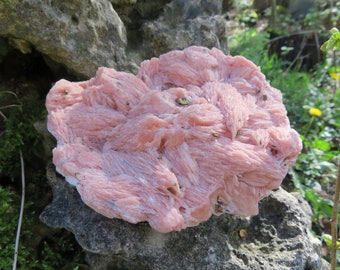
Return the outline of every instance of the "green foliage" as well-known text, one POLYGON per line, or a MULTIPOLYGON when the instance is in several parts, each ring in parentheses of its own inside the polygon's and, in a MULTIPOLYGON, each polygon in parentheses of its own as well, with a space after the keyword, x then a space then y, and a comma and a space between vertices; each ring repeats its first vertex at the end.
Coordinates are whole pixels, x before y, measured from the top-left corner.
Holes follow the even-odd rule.
POLYGON ((276 54, 270 55, 268 53, 267 47, 269 43, 269 33, 265 32, 258 32, 254 29, 248 29, 243 31, 236 31, 234 35, 229 40, 229 47, 231 55, 241 55, 251 60, 256 64, 261 67, 262 72, 266 75, 267 80, 271 83, 272 86, 282 91, 284 103, 287 109, 289 118, 294 126, 299 125, 303 119, 301 119, 305 111, 303 107, 305 102, 309 95, 311 75, 305 72, 301 72, 296 70, 290 70, 286 71, 285 66, 286 63, 280 60, 276 54))
POLYGON ((282 67, 275 70, 267 71, 269 72, 264 71, 265 74, 268 73, 267 77, 271 81, 271 85, 276 88, 281 90, 283 97, 283 101, 286 107, 291 124, 295 127, 298 127, 304 119, 303 118, 305 111, 303 107, 306 99, 310 96, 309 91, 310 75, 304 72, 293 70, 288 71, 290 72, 285 72, 282 67))
POLYGON ((258 19, 258 15, 257 14, 254 10, 250 9, 245 9, 237 15, 235 19, 240 22, 246 24, 250 25, 254 25, 255 24, 257 19, 258 19))
POLYGON ((325 199, 319 196, 315 191, 311 189, 307 189, 304 193, 305 197, 310 203, 313 209, 314 215, 313 214, 313 219, 314 221, 318 220, 319 217, 325 217, 330 218, 332 214, 332 211, 333 203, 331 200, 325 199))
MULTIPOLYGON (((331 249, 332 245, 332 236, 328 234, 323 234, 322 237, 322 239, 326 244, 329 249, 331 249)), ((338 238, 337 245, 337 249, 338 249, 336 253, 336 258, 338 265, 340 261, 340 242, 338 238)), ((335 269, 339 270, 340 268, 340 266, 335 269)))
MULTIPOLYGON (((42 242, 42 247, 38 250, 33 250, 34 247, 30 247, 30 240, 33 236, 30 230, 33 221, 31 207, 30 205, 25 205, 24 218, 18 254, 18 262, 17 269, 30 269, 43 270, 66 269, 77 269, 77 262, 82 261, 83 254, 81 248, 76 242, 71 233, 65 233, 64 231, 42 242), (38 255, 33 254, 38 253, 38 255)), ((0 269, 11 269, 13 261, 15 238, 19 212, 20 202, 19 196, 12 190, 0 186, 0 259, 0 269)))
POLYGON ((319 189, 322 187, 325 189, 330 189, 333 185, 336 178, 337 167, 336 164, 336 160, 340 152, 336 147, 331 141, 327 141, 323 139, 319 136, 308 136, 306 137, 302 137, 304 142, 304 149, 294 167, 294 171, 297 172, 294 179, 297 179, 300 184, 299 187, 301 190, 301 185, 311 188, 319 189))
MULTIPOLYGON (((0 202, 0 269, 11 269, 14 255, 14 248, 20 203, 20 199, 16 192, 3 187, 4 182, 1 180, 5 177, 14 180, 21 179, 20 171, 19 148, 23 151, 27 167, 26 174, 26 178, 34 188, 34 192, 40 192, 44 190, 44 184, 39 181, 45 181, 44 168, 39 168, 36 160, 39 160, 42 150, 42 138, 33 125, 38 121, 45 119, 46 115, 44 105, 44 101, 39 97, 38 92, 32 84, 19 84, 14 92, 7 89, 14 89, 13 85, 0 84, 0 202)), ((62 269, 77 269, 76 260, 82 261, 82 254, 81 249, 70 233, 63 233, 59 235, 49 237, 45 242, 33 241, 34 234, 39 233, 39 226, 42 226, 34 213, 38 203, 33 204, 28 202, 25 208, 19 246, 17 269, 34 269, 39 270, 62 269), (38 225, 34 224, 38 221, 38 225)), ((29 201, 36 197, 36 194, 26 194, 29 201)))
POLYGON ((29 95, 19 97, 15 94, 16 99, 7 98, 9 91, 3 91, 0 88, 0 110, 2 118, 0 118, 0 174, 4 174, 13 179, 19 176, 20 172, 20 166, 18 153, 20 148, 22 149, 26 156, 34 156, 36 149, 41 148, 41 137, 36 130, 33 125, 37 121, 42 120, 45 116, 44 109, 44 105, 39 99, 34 91, 31 91, 29 95))
POLYGON ((333 50, 340 49, 340 33, 338 29, 337 28, 333 28, 330 30, 331 36, 321 47, 321 50, 325 52, 331 51, 333 50))
MULTIPOLYGON (((266 52, 265 47, 269 41, 269 33, 265 32, 259 32, 255 29, 246 29, 244 30, 236 30, 234 35, 230 36, 229 41, 229 49, 231 55, 241 55, 247 58, 252 60, 255 64, 260 65, 262 57, 266 57, 266 52)), ((269 61, 271 59, 266 59, 269 61)))
MULTIPOLYGON (((13 261, 15 237, 19 212, 19 199, 17 195, 12 191, 8 189, 3 188, 0 186, 0 232, 0 269, 11 269, 13 261)), ((24 245, 20 245, 18 253, 18 264, 19 268, 22 267, 22 269, 31 269, 37 266, 37 261, 32 260, 30 252, 24 245)), ((23 230, 22 237, 27 237, 31 235, 27 230, 23 230)), ((25 225, 29 224, 30 220, 26 218, 25 225)))
MULTIPOLYGON (((320 218, 331 219, 333 203, 330 199, 321 195, 325 193, 332 194, 337 173, 337 163, 340 156, 340 140, 339 136, 340 124, 340 93, 339 88, 340 72, 340 65, 328 54, 325 62, 316 67, 315 71, 299 71, 291 68, 291 63, 284 62, 275 54, 269 55, 267 47, 270 41, 268 32, 259 32, 254 29, 236 30, 229 41, 231 55, 239 54, 245 56, 259 66, 272 86, 281 90, 288 115, 292 125, 300 132, 304 148, 296 163, 289 173, 296 189, 300 192, 310 204, 313 210, 313 228, 320 238, 323 230, 322 226, 319 222, 320 218), (321 113, 316 115, 311 114, 313 110, 321 113)), ((339 31, 332 29, 330 39, 321 47, 327 51, 336 49, 340 47, 340 36, 339 31)), ((280 48, 289 51, 290 47, 280 48)))
POLYGON ((325 24, 331 25, 331 24, 335 25, 336 23, 340 18, 340 11, 339 13, 340 6, 340 2, 338 1, 334 1, 333 4, 333 8, 329 1, 321 0, 314 0, 316 4, 317 8, 315 8, 308 13, 304 19, 304 25, 310 29, 311 29, 322 31, 326 31, 325 24))
POLYGON ((77 262, 81 261, 82 253, 80 246, 75 242, 72 233, 63 233, 60 238, 58 235, 50 239, 43 241, 43 245, 42 249, 40 253, 40 257, 42 258, 39 270, 40 269, 43 270, 66 269, 78 269, 78 264, 77 262))
MULTIPOLYGON (((337 170, 337 161, 340 155, 340 151, 337 139, 340 121, 339 115, 335 115, 335 110, 334 103, 327 102, 324 98, 322 104, 320 99, 314 101, 322 111, 322 116, 315 118, 309 133, 301 136, 304 144, 304 149, 290 173, 293 175, 295 185, 310 203, 313 209, 315 226, 321 230, 318 218, 322 216, 330 219, 331 217, 333 202, 320 196, 319 192, 326 191, 330 191, 334 190, 334 184, 336 180, 337 170)), ((304 125, 301 129, 304 133, 306 129, 304 125)), ((307 115, 307 109, 305 114, 307 115)), ((312 118, 314 116, 308 116, 312 118)))
MULTIPOLYGON (((336 180, 337 172, 337 165, 340 155, 339 137, 340 121, 340 95, 339 86, 335 80, 339 79, 333 75, 339 68, 334 58, 330 60, 335 64, 335 67, 319 67, 323 71, 330 74, 329 78, 324 76, 325 72, 316 72, 310 84, 309 99, 305 101, 306 116, 308 108, 314 108, 308 112, 310 120, 305 122, 300 130, 305 134, 301 136, 304 144, 304 150, 291 172, 296 186, 310 203, 313 209, 314 215, 313 220, 316 227, 321 231, 323 231, 319 222, 319 217, 324 217, 330 220, 332 216, 333 202, 320 196, 318 192, 325 191, 334 190, 334 184, 336 180), (313 115, 312 110, 321 112, 313 115)), ((340 38, 339 31, 332 29, 330 39, 323 44, 321 48, 326 51, 332 50, 340 48, 340 38)))

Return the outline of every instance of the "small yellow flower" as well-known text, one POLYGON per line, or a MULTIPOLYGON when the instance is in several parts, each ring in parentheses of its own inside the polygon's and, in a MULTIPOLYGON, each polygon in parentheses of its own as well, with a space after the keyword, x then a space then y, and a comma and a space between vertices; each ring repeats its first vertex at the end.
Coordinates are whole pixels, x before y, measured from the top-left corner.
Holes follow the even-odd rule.
POLYGON ((310 108, 309 111, 308 111, 311 116, 315 116, 320 117, 322 115, 322 111, 320 109, 316 108, 310 108))
POLYGON ((340 78, 340 73, 335 72, 331 72, 330 75, 332 79, 339 80, 340 78))

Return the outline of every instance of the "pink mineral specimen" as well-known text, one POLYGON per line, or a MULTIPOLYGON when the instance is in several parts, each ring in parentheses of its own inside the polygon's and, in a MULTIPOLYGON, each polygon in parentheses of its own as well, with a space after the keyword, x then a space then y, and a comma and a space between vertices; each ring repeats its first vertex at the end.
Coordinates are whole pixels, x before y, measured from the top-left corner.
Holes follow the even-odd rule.
POLYGON ((241 56, 226 56, 220 50, 194 46, 181 51, 176 50, 143 62, 137 76, 107 68, 99 68, 95 77, 83 82, 58 81, 48 94, 46 104, 48 111, 48 129, 57 138, 57 145, 53 152, 53 161, 57 169, 71 184, 75 185, 85 203, 99 213, 110 218, 120 218, 132 223, 147 221, 154 229, 164 233, 196 225, 208 219, 213 214, 217 215, 226 212, 244 216, 257 214, 259 201, 280 185, 288 170, 295 161, 302 148, 298 133, 290 127, 280 92, 269 85, 259 67, 241 56))

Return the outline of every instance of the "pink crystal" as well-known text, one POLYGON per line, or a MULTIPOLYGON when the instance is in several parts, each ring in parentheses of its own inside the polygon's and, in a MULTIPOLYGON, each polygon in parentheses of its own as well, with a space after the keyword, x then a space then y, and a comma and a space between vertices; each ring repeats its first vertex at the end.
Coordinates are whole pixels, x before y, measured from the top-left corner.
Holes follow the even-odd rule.
POLYGON ((142 63, 137 76, 107 68, 99 68, 95 77, 83 82, 58 81, 48 94, 46 104, 48 111, 48 129, 57 138, 57 145, 53 152, 53 161, 57 169, 71 184, 75 185, 85 203, 99 213, 110 218, 120 218, 132 223, 147 221, 155 229, 164 233, 196 225, 208 219, 213 214, 217 215, 226 212, 244 216, 257 214, 259 201, 280 185, 288 170, 295 161, 302 147, 298 133, 290 127, 280 92, 269 85, 259 67, 241 56, 226 56, 219 50, 193 46, 181 51, 173 51, 142 63))

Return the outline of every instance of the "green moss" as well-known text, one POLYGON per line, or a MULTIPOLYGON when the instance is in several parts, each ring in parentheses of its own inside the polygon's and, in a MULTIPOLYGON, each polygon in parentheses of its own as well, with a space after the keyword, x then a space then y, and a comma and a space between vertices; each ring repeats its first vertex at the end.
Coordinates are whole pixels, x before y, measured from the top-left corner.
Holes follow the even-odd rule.
MULTIPOLYGON (((17 225, 19 212, 19 197, 11 189, 0 187, 0 199, 1 197, 0 209, 0 269, 11 269, 13 261, 14 251, 15 238, 17 225)), ((18 258, 18 263, 19 269, 32 269, 37 266, 37 262, 33 261, 29 250, 23 245, 19 245, 18 258)), ((27 230, 23 230, 22 237, 26 237, 30 234, 27 230)), ((25 218, 24 224, 27 225, 31 220, 25 218)))
POLYGON ((1 114, 0 119, 0 176, 12 178, 10 179, 18 178, 20 174, 19 149, 22 149, 25 157, 30 157, 30 159, 34 159, 38 153, 42 151, 41 140, 41 136, 34 127, 34 123, 43 119, 46 115, 43 102, 39 99, 37 91, 34 89, 19 88, 18 94, 7 90, 7 86, 2 85, 0 91, 0 110, 1 114))

